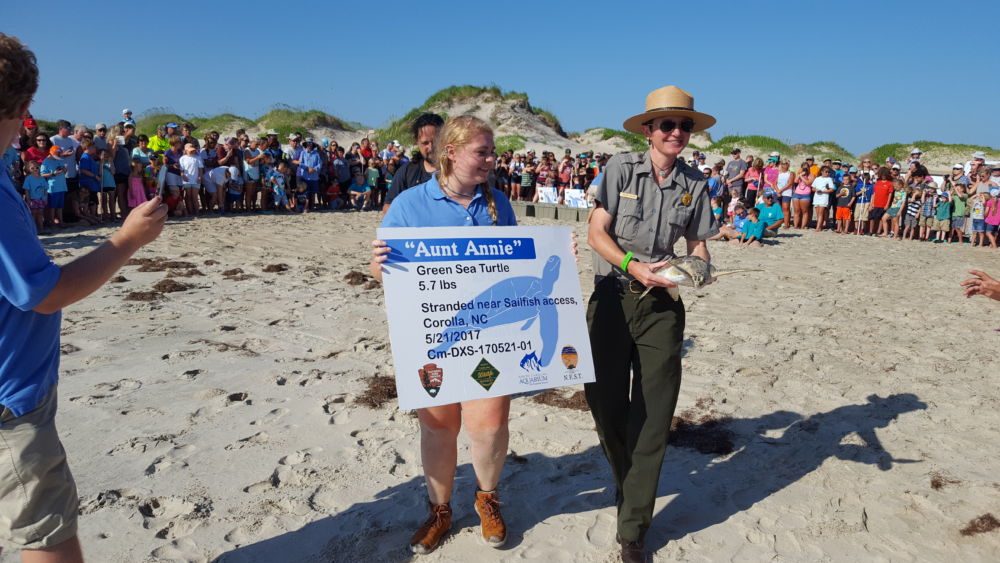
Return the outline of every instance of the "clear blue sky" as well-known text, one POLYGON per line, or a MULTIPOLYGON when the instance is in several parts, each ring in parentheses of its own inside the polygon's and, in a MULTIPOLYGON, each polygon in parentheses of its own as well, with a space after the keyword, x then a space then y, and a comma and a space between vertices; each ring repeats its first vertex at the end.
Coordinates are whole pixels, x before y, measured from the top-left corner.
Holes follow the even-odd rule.
POLYGON ((920 139, 1000 146, 996 134, 1000 129, 1000 2, 881 1, 633 2, 402 2, 292 2, 143 2, 56 0, 43 5, 16 1, 4 6, 0 30, 24 40, 38 56, 42 78, 32 111, 40 118, 89 122, 116 120, 124 106, 138 112, 162 106, 189 116, 229 112, 255 118, 277 103, 324 110, 341 118, 377 127, 422 103, 432 93, 452 84, 491 84, 528 93, 532 104, 553 111, 569 132, 600 126, 619 128, 624 119, 642 110, 647 92, 671 83, 694 94, 697 108, 719 118, 710 132, 716 139, 728 134, 765 135, 792 142, 837 141, 856 155, 886 142, 908 142, 920 139))

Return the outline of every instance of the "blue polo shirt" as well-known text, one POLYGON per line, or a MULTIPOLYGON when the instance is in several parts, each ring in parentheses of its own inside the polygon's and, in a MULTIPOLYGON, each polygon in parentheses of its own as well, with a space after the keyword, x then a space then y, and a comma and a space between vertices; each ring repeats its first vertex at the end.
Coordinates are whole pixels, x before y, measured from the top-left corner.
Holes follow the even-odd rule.
POLYGON ((46 255, 35 233, 33 218, 13 186, 5 170, 0 170, 0 404, 10 409, 15 416, 20 416, 36 408, 57 380, 60 352, 60 335, 61 313, 45 315, 32 310, 47 297, 58 281, 61 271, 46 255))
MULTIPOLYGON (((492 225, 492 219, 489 213, 488 206, 480 187, 467 208, 447 197, 439 186, 436 172, 429 181, 412 187, 399 195, 393 202, 381 225, 383 227, 431 227, 492 225)), ((516 219, 508 199, 501 191, 493 189, 497 218, 496 226, 516 226, 516 219)))

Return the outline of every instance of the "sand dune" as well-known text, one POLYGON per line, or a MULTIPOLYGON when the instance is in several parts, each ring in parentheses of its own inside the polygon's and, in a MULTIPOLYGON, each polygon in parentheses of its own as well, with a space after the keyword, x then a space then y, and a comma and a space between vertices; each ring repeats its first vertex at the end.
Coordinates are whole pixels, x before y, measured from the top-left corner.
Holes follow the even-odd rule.
MULTIPOLYGON (((122 278, 65 312, 59 420, 82 498, 81 538, 90 561, 409 561, 406 540, 425 515, 416 420, 391 402, 376 410, 358 403, 371 376, 392 374, 381 288, 343 278, 366 270, 368 245, 378 221, 377 214, 321 214, 301 216, 247 216, 171 221, 163 235, 120 272, 122 278)), ((957 284, 971 266, 998 271, 995 251, 795 231, 764 250, 711 246, 719 267, 764 268, 764 272, 723 278, 717 285, 683 293, 689 311, 678 445, 668 450, 650 543, 661 561, 872 561, 986 561, 1000 553, 1000 531, 961 533, 974 518, 1000 512, 1000 485, 993 448, 1000 420, 997 346, 1000 303, 962 298, 957 284)), ((501 489, 511 536, 505 550, 491 551, 479 544, 472 502, 474 485, 467 452, 460 453, 454 532, 426 561, 615 561, 613 491, 589 413, 518 398, 513 401, 511 449, 501 489)), ((61 263, 88 250, 110 229, 44 236, 47 249, 61 263)), ((585 293, 592 287, 590 253, 581 255, 580 270, 585 293)))

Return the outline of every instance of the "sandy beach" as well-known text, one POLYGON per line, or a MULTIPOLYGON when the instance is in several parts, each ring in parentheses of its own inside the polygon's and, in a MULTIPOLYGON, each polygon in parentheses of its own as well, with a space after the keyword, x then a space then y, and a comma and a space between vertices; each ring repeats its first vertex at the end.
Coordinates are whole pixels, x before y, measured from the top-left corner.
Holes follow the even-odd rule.
MULTIPOLYGON (((425 514, 416 419, 390 401, 375 409, 368 378, 393 375, 381 287, 366 283, 369 243, 380 218, 374 213, 318 213, 301 216, 247 216, 171 220, 158 240, 142 250, 116 281, 64 312, 59 426, 81 494, 80 536, 88 561, 297 562, 411 560, 405 543, 425 514)), ((994 450, 1000 418, 999 302, 963 298, 958 284, 972 267, 1000 275, 998 251, 793 230, 762 250, 709 243, 718 267, 761 268, 763 272, 725 277, 715 286, 682 292, 688 312, 677 443, 667 451, 653 528, 646 540, 659 561, 988 561, 1000 554, 1000 533, 985 519, 971 528, 969 522, 988 513, 1000 518, 1000 479, 994 450)), ((519 396, 512 403, 510 448, 501 488, 510 535, 506 548, 494 552, 480 543, 472 501, 474 483, 467 453, 460 450, 453 534, 423 561, 613 561, 618 559, 610 474, 599 448, 590 413, 519 396)), ((113 231, 108 228, 44 236, 45 249, 61 264, 87 251, 113 231)), ((581 253, 579 271, 585 297, 593 287, 590 250, 581 253)), ((578 406, 566 387, 548 402, 578 406)), ((583 243, 584 224, 573 223, 583 243)), ((521 224, 554 224, 526 218, 521 224)))

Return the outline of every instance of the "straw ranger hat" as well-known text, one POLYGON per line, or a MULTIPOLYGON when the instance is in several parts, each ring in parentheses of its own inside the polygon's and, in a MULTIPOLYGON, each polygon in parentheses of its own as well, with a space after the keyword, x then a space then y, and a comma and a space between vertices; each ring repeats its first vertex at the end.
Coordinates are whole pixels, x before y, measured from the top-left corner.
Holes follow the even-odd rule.
POLYGON ((693 132, 702 131, 709 128, 716 123, 716 119, 710 115, 695 111, 693 97, 687 92, 675 86, 665 86, 649 93, 646 98, 645 111, 629 118, 623 124, 623 128, 634 133, 643 134, 642 124, 654 119, 667 116, 687 117, 693 120, 695 125, 693 132))

